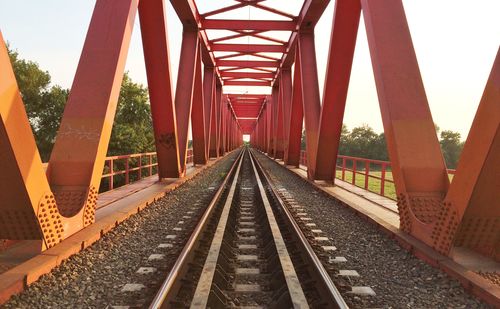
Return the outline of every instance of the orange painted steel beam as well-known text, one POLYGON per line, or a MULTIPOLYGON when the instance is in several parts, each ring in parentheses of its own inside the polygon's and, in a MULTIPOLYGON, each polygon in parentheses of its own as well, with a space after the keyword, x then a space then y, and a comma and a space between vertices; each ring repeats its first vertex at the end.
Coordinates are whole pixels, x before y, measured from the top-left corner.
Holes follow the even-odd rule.
POLYGON ((291 165, 299 167, 300 163, 301 142, 303 121, 302 89, 301 76, 301 70, 300 66, 299 53, 295 53, 296 57, 294 72, 292 102, 290 116, 290 125, 288 138, 288 147, 286 151, 284 160, 286 165, 291 165))
POLYGON ((360 17, 361 11, 361 6, 359 1, 344 0, 337 0, 332 23, 327 69, 323 94, 323 101, 320 119, 317 156, 316 160, 315 177, 316 180, 324 180, 333 182, 335 178, 337 157, 347 95, 360 17))
POLYGON ((215 103, 216 105, 216 113, 217 119, 216 117, 217 124, 216 122, 217 133, 216 131, 217 137, 217 152, 218 156, 220 156, 224 155, 224 153, 222 147, 222 135, 221 137, 222 129, 222 99, 223 94, 222 91, 222 87, 218 82, 216 85, 216 91, 215 95, 216 99, 215 103))
POLYGON ((143 46, 152 116, 158 165, 158 174, 160 178, 175 178, 180 176, 180 170, 177 132, 170 66, 170 57, 168 45, 168 32, 166 26, 165 4, 163 0, 155 0, 151 1, 141 1, 139 5, 139 13, 143 46))
POLYGON ((439 218, 439 222, 434 229, 434 247, 444 254, 448 253, 452 246, 465 246, 500 261, 500 143, 500 49, 499 49, 479 106, 460 158, 457 169, 444 202, 442 214, 439 218))
POLYGON ((443 209, 441 202, 448 189, 449 183, 446 167, 443 158, 425 92, 403 7, 401 0, 372 1, 362 0, 361 2, 375 78, 388 150, 392 165, 392 171, 397 193, 401 229, 430 245, 434 243, 431 232, 436 223, 436 219, 443 209))
POLYGON ((199 165, 203 165, 207 163, 206 143, 207 143, 206 139, 205 112, 203 88, 202 73, 202 68, 200 50, 199 46, 196 57, 194 83, 192 103, 191 114, 192 142, 193 140, 193 163, 199 165))
POLYGON ((283 82, 284 76, 283 77, 283 70, 279 77, 280 83, 278 99, 276 110, 277 114, 276 123, 275 148, 274 159, 283 159, 284 153, 284 137, 285 133, 284 126, 285 128, 285 123, 284 117, 285 119, 284 105, 286 104, 284 101, 284 93, 285 91, 283 82))
MULTIPOLYGON (((40 240, 40 248, 50 246, 49 242, 50 234, 41 232, 40 226, 45 223, 45 218, 38 216, 42 210, 47 211, 46 207, 41 207, 40 203, 43 199, 45 194, 51 194, 50 189, 28 119, 3 38, 0 32, 0 153, 1 157, 0 164, 1 171, 0 178, 0 217, 0 239, 9 239, 13 240, 24 239, 40 240)), ((59 223, 49 218, 48 224, 56 224, 59 230, 59 223)), ((59 211, 55 208, 58 221, 60 217, 59 211)), ((60 241, 57 236, 55 243, 60 241)))
POLYGON ((210 51, 229 52, 253 53, 266 52, 270 52, 281 53, 286 52, 286 46, 282 45, 275 45, 255 44, 249 45, 251 44, 227 44, 220 43, 216 44, 210 44, 210 51))
POLYGON ((182 69, 178 71, 178 76, 176 88, 175 102, 176 112, 176 117, 178 132, 178 142, 180 162, 181 172, 181 176, 184 176, 186 171, 186 165, 188 134, 189 122, 194 92, 194 86, 196 66, 196 62, 199 55, 199 41, 197 31, 192 31, 184 29, 183 34, 179 65, 182 69))
POLYGON ((0 238, 41 240, 40 250, 51 247, 94 221, 97 195, 118 98, 129 43, 137 7, 137 1, 136 0, 97 1, 73 85, 49 164, 46 178, 41 162, 29 125, 3 40, 0 43, 0 111, 2 118, 2 129, 0 133, 2 153, 10 156, 11 161, 1 160, 7 164, 0 179, 3 189, 1 194, 6 196, 0 209, 0 216, 7 218, 2 221, 1 231, 8 234, 0 238), (12 215, 6 216, 11 205, 15 205, 12 215))
POLYGON ((307 164, 308 162, 307 171, 309 179, 314 179, 315 173, 318 135, 318 131, 320 112, 320 102, 318 78, 315 48, 313 31, 306 33, 299 33, 298 42, 298 49, 300 62, 301 76, 301 88, 304 117, 306 140, 307 164))
POLYGON ((275 31, 294 31, 296 28, 296 22, 292 21, 265 20, 238 20, 216 19, 203 19, 201 22, 201 29, 207 30, 211 29, 234 30, 252 30, 275 31))

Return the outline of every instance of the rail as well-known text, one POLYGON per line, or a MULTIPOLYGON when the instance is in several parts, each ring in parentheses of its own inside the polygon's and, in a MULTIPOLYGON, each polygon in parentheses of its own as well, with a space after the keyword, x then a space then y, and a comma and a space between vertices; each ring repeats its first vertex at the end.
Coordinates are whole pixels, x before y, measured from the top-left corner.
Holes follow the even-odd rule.
MULTIPOLYGON (((395 186, 392 175, 391 162, 380 160, 375 160, 350 156, 338 155, 336 167, 336 178, 366 190, 394 200, 396 199, 395 186)), ((306 151, 302 150, 300 158, 300 165, 307 166, 307 158, 306 151)), ((448 175, 455 175, 455 169, 448 169, 448 175)))
POLYGON ((348 308, 338 290, 305 236, 289 213, 284 218, 282 210, 285 206, 259 163, 248 150, 243 149, 198 223, 174 265, 149 307, 150 309, 183 307, 198 308, 222 308, 234 303, 240 306, 257 306, 264 303, 271 307, 302 308, 314 307, 320 304, 328 308, 348 308), (290 256, 288 242, 291 236, 295 245, 294 254, 290 256), (304 285, 311 294, 306 296, 304 285), (273 280, 268 279, 272 273, 273 280), (298 262, 300 267, 296 269, 298 262))

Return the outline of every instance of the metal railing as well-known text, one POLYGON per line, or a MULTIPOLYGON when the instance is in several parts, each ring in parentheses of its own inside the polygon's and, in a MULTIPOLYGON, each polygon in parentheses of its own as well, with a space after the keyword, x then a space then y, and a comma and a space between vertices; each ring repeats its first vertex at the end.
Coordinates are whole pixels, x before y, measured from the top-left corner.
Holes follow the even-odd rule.
MULTIPOLYGON (((144 177, 148 177, 157 174, 157 165, 158 167, 156 152, 135 154, 115 156, 106 157, 104 171, 102 176, 102 180, 107 179, 107 188, 105 189, 101 187, 101 192, 109 191, 117 187, 129 184, 139 180, 144 177), (115 176, 119 175, 123 175, 123 179, 120 179, 120 185, 115 186, 115 176)), ((187 154, 187 163, 193 163, 193 154, 192 149, 188 149, 187 154)))
MULTIPOLYGON (((337 157, 336 172, 336 178, 361 188, 391 199, 396 199, 395 187, 392 175, 391 163, 389 161, 375 160, 349 156, 340 155, 337 157)), ((306 152, 302 149, 300 159, 300 164, 306 166, 307 166, 307 157, 306 152)), ((448 169, 448 175, 455 175, 455 169, 448 169)))

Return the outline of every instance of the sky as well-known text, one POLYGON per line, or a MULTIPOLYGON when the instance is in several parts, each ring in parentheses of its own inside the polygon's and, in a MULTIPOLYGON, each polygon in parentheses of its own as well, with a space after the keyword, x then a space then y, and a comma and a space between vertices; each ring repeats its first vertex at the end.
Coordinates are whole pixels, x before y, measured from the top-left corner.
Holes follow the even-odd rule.
MULTIPOLYGON (((500 21, 497 16, 500 11, 500 0, 402 0, 405 10, 434 122, 443 130, 459 131, 464 141, 468 133, 500 43, 500 21)), ((5 38, 21 57, 38 62, 42 69, 49 71, 53 83, 70 88, 72 83, 90 20, 95 0, 0 0, 0 30, 5 38)), ((379 132, 383 130, 364 24, 362 21, 359 30, 344 120, 350 129, 366 123, 379 132)), ((316 26, 316 50, 320 88, 322 94, 334 4, 333 0, 316 26)), ((140 33, 139 21, 137 17, 126 66, 133 80, 147 85, 140 33)), ((172 78, 176 79, 181 39, 182 27, 170 4, 168 0, 167 13, 167 23, 169 34, 172 70, 172 78)), ((204 12, 234 2, 229 0, 198 0, 200 12, 204 12)), ((269 4, 276 4, 290 11, 299 10, 302 0, 269 0, 269 4)), ((253 11, 245 10, 236 18, 252 18, 253 11)))

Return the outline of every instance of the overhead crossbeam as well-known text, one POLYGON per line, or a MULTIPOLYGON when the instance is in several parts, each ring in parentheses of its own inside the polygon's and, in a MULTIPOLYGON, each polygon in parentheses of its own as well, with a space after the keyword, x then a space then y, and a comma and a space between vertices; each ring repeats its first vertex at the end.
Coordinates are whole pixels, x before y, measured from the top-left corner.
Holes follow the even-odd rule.
POLYGON ((207 30, 250 30, 273 31, 296 31, 296 23, 293 21, 262 20, 239 20, 217 19, 204 19, 201 21, 201 25, 200 29, 207 30))
POLYGON ((253 45, 247 44, 213 44, 209 47, 211 51, 235 52, 249 53, 268 52, 272 52, 281 53, 286 52, 286 46, 282 45, 271 45, 257 44, 253 45))

